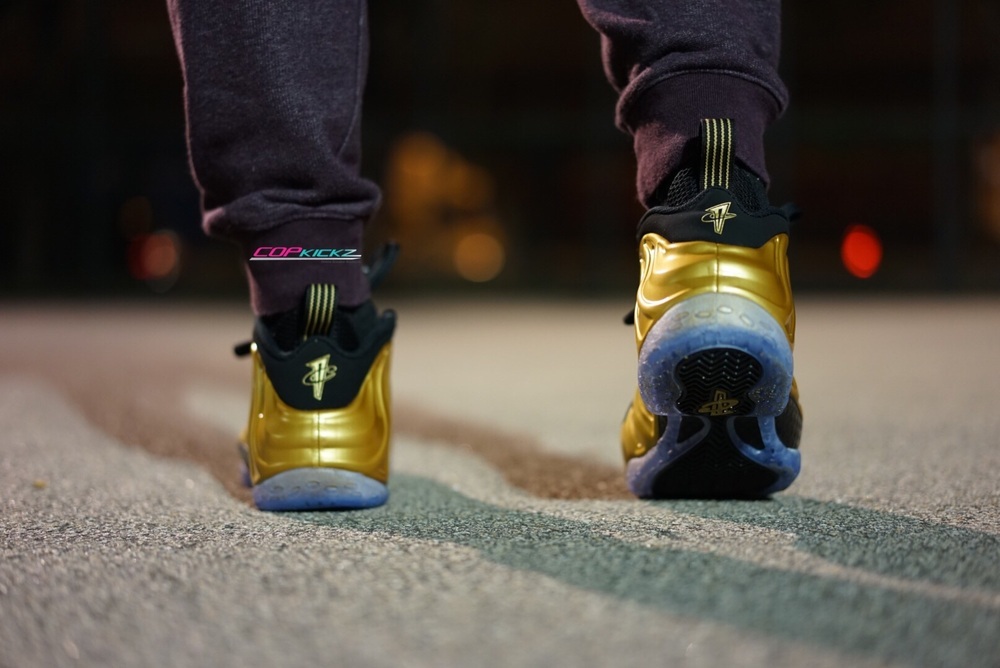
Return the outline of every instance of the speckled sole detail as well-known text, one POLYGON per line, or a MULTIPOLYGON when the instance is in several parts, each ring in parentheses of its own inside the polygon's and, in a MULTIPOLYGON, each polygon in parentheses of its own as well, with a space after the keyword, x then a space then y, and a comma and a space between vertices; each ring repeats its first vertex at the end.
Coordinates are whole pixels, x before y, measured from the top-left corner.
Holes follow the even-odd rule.
MULTIPOLYGON (((798 431, 794 431, 794 442, 783 442, 775 423, 784 425, 800 418, 797 404, 790 405, 793 373, 792 351, 784 330, 765 309, 738 295, 712 293, 692 297, 669 310, 651 327, 640 350, 638 376, 640 396, 649 410, 660 418, 663 431, 656 445, 649 452, 628 462, 626 478, 632 492, 642 498, 760 498, 788 487, 799 473, 798 431)), ((790 440, 791 429, 785 429, 785 441, 790 440)))
POLYGON ((285 471, 263 481, 252 488, 254 502, 261 511, 297 511, 371 508, 384 504, 388 498, 387 486, 357 472, 328 468, 301 468, 285 471))
MULTIPOLYGON (((242 479, 245 486, 251 487, 253 499, 258 509, 268 511, 350 510, 376 507, 386 503, 389 495, 387 485, 356 472, 323 467, 296 468, 274 475, 255 486, 251 484, 249 472, 244 462, 242 469, 242 479)), ((241 456, 246 457, 246 446, 240 444, 241 456)))

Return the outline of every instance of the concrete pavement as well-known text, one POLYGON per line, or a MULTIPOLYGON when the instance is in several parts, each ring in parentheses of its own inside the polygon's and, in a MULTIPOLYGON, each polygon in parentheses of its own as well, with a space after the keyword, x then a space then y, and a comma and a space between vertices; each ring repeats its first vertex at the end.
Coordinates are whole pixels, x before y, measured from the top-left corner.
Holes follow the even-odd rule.
POLYGON ((791 490, 765 502, 638 502, 624 494, 616 448, 616 426, 631 391, 634 354, 618 303, 505 302, 485 304, 402 302, 394 372, 399 413, 390 505, 352 513, 262 514, 247 506, 236 476, 233 436, 245 412, 247 363, 228 358, 228 347, 250 329, 242 309, 168 306, 5 306, 0 325, 0 666, 71 665, 393 665, 580 666, 1000 665, 1000 413, 1000 368, 993 344, 1000 322, 1000 300, 802 301, 796 361, 805 410, 804 474, 791 490))

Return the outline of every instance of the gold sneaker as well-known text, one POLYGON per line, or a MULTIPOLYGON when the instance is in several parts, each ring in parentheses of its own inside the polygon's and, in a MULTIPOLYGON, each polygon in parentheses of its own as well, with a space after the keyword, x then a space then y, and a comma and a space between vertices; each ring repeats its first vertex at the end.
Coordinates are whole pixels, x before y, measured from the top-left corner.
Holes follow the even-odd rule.
POLYGON ((243 352, 249 352, 253 362, 252 393, 249 420, 240 445, 256 507, 269 511, 363 508, 384 504, 388 498, 389 444, 391 425, 389 377, 392 335, 395 327, 395 314, 388 310, 379 315, 371 301, 353 309, 338 308, 335 285, 319 284, 310 286, 299 309, 275 318, 257 318, 252 342, 243 352))
POLYGON ((641 275, 633 317, 638 355, 638 388, 620 429, 627 481, 631 491, 641 498, 751 498, 765 496, 788 487, 800 472, 799 443, 802 421, 793 371, 795 313, 788 271, 789 211, 770 206, 762 183, 732 159, 732 122, 728 119, 702 120, 701 170, 684 169, 674 177, 664 205, 649 210, 640 222, 638 234, 641 275))

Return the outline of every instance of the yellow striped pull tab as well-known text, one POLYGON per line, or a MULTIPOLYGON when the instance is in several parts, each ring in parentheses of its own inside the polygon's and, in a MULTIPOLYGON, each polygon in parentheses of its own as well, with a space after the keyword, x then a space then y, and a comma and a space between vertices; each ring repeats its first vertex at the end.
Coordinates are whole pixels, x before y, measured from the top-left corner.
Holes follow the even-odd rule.
POLYGON ((702 154, 702 165, 701 186, 703 190, 712 187, 728 188, 729 184, 733 154, 732 119, 702 119, 701 124, 702 154))
POLYGON ((332 284, 311 284, 307 291, 305 301, 305 324, 303 334, 303 339, 317 335, 325 336, 329 334, 333 321, 336 302, 336 287, 332 284))

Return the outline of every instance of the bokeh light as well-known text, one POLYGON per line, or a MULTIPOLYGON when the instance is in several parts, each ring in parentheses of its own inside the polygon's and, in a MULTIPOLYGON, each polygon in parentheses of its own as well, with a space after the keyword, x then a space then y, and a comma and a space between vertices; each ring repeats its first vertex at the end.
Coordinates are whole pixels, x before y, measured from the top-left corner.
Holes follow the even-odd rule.
POLYGON ((385 188, 390 234, 405 250, 396 269, 397 275, 406 275, 417 280, 435 276, 459 277, 467 281, 481 283, 496 279, 505 267, 508 252, 506 234, 496 207, 496 189, 493 175, 485 168, 471 161, 434 134, 413 131, 398 138, 391 153, 385 188))
POLYGON ((462 278, 474 282, 487 282, 497 277, 502 270, 505 262, 505 254, 503 246, 494 236, 484 233, 478 232, 466 235, 457 242, 454 252, 454 261, 455 269, 462 278))
POLYGON ((866 279, 874 275, 877 271, 882 261, 883 253, 883 246, 878 234, 874 229, 866 225, 855 224, 848 227, 844 235, 841 246, 841 258, 846 269, 853 275, 859 278, 866 279))
POLYGON ((163 292, 171 288, 179 275, 181 250, 179 237, 172 230, 161 230, 152 233, 137 235, 130 240, 127 253, 127 260, 130 274, 135 279, 145 281, 157 292, 163 292))

